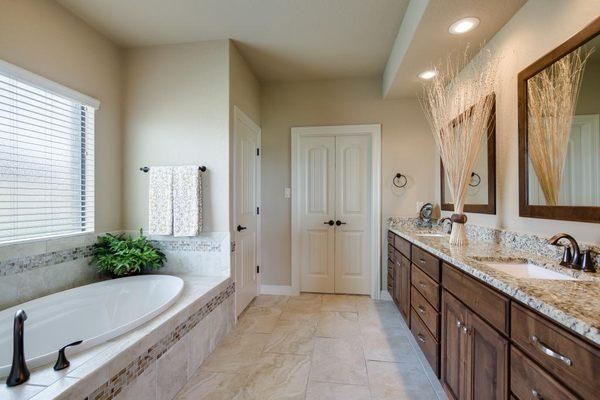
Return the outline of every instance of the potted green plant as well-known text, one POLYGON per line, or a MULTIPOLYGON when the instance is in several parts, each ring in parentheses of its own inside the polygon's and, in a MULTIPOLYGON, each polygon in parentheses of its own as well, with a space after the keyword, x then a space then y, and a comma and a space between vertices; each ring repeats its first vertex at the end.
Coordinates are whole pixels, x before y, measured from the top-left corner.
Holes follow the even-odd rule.
POLYGON ((157 270, 162 267, 166 259, 165 254, 153 246, 151 241, 144 235, 140 228, 140 235, 134 238, 130 235, 122 234, 115 235, 110 233, 100 236, 97 243, 93 245, 90 265, 96 265, 98 271, 108 273, 114 278, 141 274, 144 272, 157 270))

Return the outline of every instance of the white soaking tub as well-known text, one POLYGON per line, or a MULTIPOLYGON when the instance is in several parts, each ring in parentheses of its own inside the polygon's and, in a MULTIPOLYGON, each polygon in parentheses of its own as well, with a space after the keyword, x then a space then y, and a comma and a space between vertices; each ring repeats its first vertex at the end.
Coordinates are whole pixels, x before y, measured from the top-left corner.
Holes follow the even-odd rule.
POLYGON ((165 275, 141 275, 104 281, 64 291, 33 300, 10 308, 0 312, 0 377, 8 376, 12 362, 13 320, 15 312, 20 309, 25 310, 28 318, 25 322, 24 337, 24 346, 27 365, 31 368, 55 362, 59 349, 65 345, 83 339, 81 344, 68 350, 67 355, 98 345, 133 329, 155 317, 175 302, 183 289, 183 280, 177 277, 165 275))

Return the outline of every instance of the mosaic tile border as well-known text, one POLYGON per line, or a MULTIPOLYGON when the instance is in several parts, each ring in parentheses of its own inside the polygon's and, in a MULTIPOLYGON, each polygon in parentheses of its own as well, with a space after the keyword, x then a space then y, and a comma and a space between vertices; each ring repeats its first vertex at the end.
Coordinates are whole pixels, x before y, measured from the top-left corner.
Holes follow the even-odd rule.
POLYGON ((149 367, 160 358, 174 345, 195 327, 207 316, 232 295, 235 291, 235 285, 232 281, 227 287, 170 332, 132 361, 128 365, 97 388, 92 393, 85 397, 85 400, 110 400, 117 396, 120 392, 137 379, 149 367))
POLYGON ((0 261, 0 277, 17 274, 48 266, 76 260, 91 257, 92 253, 92 245, 87 245, 59 251, 54 251, 30 256, 18 257, 0 261))
POLYGON ((166 251, 189 251, 212 252, 217 252, 221 251, 221 243, 214 241, 202 239, 200 240, 192 238, 187 239, 163 240, 151 239, 152 243, 161 250, 166 251))

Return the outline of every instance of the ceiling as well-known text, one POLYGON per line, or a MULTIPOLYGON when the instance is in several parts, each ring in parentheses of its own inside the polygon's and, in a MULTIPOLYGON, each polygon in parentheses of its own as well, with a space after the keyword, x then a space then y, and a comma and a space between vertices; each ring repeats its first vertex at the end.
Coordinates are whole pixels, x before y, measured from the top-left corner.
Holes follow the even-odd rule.
POLYGON ((161 0, 58 0, 59 3, 118 44, 127 47, 182 43, 210 40, 233 39, 245 59, 261 81, 290 81, 375 76, 382 74, 409 0, 161 0))
POLYGON ((472 49, 478 49, 509 21, 512 16, 525 4, 527 0, 430 0, 423 10, 420 21, 414 30, 409 34, 402 36, 402 29, 396 41, 404 41, 403 46, 405 50, 401 59, 396 62, 394 78, 389 81, 389 87, 384 88, 384 97, 391 98, 414 97, 422 92, 422 81, 417 77, 418 73, 431 68, 438 62, 443 60, 449 55, 454 54, 460 57, 469 43, 472 49), (449 26, 459 19, 472 16, 480 18, 480 23, 476 29, 463 35, 453 35, 448 32, 449 26))

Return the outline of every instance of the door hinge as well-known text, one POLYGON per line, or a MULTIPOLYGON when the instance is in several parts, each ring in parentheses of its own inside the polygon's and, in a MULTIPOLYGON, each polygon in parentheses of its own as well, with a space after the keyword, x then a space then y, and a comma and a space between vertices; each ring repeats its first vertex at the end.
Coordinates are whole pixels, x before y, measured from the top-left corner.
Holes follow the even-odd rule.
POLYGON ((259 215, 260 215, 260 207, 257 207, 256 210, 256 214, 259 215))
POLYGON ((235 241, 231 241, 230 243, 231 253, 235 252, 235 249, 236 245, 235 241))
POLYGON ((260 148, 257 148, 256 151, 256 155, 259 156, 260 156, 260 148))
POLYGON ((260 273, 260 266, 257 265, 256 268, 256 272, 257 274, 260 273))

